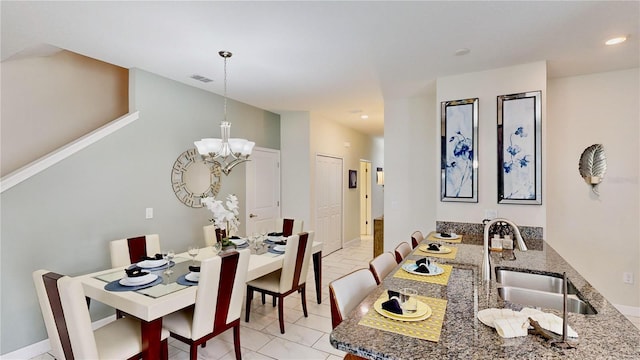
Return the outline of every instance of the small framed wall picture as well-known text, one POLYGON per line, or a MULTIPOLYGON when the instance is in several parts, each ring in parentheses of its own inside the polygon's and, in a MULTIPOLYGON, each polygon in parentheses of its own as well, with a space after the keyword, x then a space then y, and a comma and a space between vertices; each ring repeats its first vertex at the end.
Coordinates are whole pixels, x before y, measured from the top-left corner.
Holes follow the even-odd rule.
POLYGON ((349 170, 348 184, 348 188, 357 188, 357 170, 349 170))

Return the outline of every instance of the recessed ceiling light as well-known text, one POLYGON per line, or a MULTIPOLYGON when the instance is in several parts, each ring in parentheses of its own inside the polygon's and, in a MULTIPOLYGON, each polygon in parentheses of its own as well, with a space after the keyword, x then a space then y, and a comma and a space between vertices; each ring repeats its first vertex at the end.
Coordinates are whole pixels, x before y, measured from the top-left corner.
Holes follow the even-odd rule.
POLYGON ((454 54, 456 55, 454 56, 461 56, 466 55, 470 53, 470 49, 466 48, 459 48, 461 49, 457 49, 454 54))
POLYGON ((611 38, 604 43, 607 45, 614 45, 622 43, 626 41, 628 37, 624 36, 620 36, 620 37, 611 38))
POLYGON ((362 120, 363 119, 364 121, 364 119, 368 119, 370 117, 368 115, 364 114, 360 116, 362 120))

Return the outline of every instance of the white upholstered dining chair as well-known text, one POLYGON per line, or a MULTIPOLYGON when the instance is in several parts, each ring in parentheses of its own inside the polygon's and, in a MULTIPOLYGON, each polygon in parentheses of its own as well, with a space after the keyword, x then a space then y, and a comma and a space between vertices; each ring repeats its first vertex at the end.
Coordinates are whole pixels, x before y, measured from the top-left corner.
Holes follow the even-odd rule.
POLYGON ((251 281, 247 282, 247 295, 245 313, 245 321, 249 322, 251 306, 254 291, 256 291, 273 296, 277 298, 280 332, 285 334, 284 323, 284 298, 289 295, 295 292, 300 292, 304 317, 308 317, 306 302, 306 284, 307 276, 311 255, 314 236, 314 230, 307 233, 302 233, 288 237, 283 262, 283 267, 278 270, 251 281))
POLYGON ((424 240, 424 237, 421 231, 417 230, 418 231, 414 231, 411 236, 412 246, 414 249, 424 240))
POLYGON ((235 354, 237 359, 241 359, 240 346, 240 320, 250 253, 250 249, 244 249, 205 259, 201 263, 200 275, 196 295, 195 305, 163 317, 163 327, 170 332, 172 337, 190 345, 190 360, 197 360, 197 351, 198 345, 205 346, 208 340, 220 334, 228 329, 233 328, 235 354))
POLYGON ((401 242, 395 249, 395 255, 396 261, 398 264, 411 253, 412 249, 411 245, 408 244, 410 243, 405 242, 401 242))
POLYGON ((113 268, 117 267, 126 266, 140 261, 143 256, 152 256, 161 252, 160 243, 158 234, 150 234, 131 238, 115 240, 111 241, 109 245, 110 250, 111 264, 113 268))
POLYGON ((390 252, 386 252, 379 255, 375 258, 369 262, 371 272, 374 276, 377 284, 380 284, 385 277, 396 267, 398 263, 396 261, 394 254, 390 252))
MULTIPOLYGON (((52 352, 57 359, 136 359, 140 357, 143 348, 140 322, 130 317, 121 318, 111 322, 100 328, 93 330, 82 284, 79 279, 53 273, 46 270, 38 270, 33 273, 33 278, 48 334, 52 347, 52 352)), ((167 339, 170 334, 166 331, 162 331, 161 336, 162 343, 161 355, 162 359, 167 359, 168 355, 167 339)))
POLYGON ((368 269, 363 268, 350 273, 335 280, 329 284, 329 290, 331 311, 332 325, 333 328, 340 324, 347 315, 373 290, 378 286, 372 272, 368 269))

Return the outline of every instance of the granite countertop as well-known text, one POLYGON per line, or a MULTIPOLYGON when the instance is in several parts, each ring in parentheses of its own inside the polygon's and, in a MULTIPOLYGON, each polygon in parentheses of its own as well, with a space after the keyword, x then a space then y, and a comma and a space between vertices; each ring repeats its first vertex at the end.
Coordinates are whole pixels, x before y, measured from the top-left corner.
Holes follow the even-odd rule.
MULTIPOLYGON (((367 297, 330 335, 330 342, 335 348, 371 359, 409 359, 432 358, 496 359, 640 359, 640 331, 595 289, 550 246, 542 240, 527 240, 528 252, 513 251, 517 259, 512 261, 503 260, 500 253, 491 253, 491 281, 483 284, 480 272, 482 260, 482 235, 464 235, 462 244, 451 244, 459 249, 455 260, 437 259, 437 262, 453 265, 452 273, 447 286, 394 278, 394 272, 402 270, 398 267, 387 276, 381 285, 367 297), (498 297, 494 266, 502 266, 560 273, 566 272, 569 279, 576 287, 583 297, 598 313, 594 315, 568 314, 569 325, 579 334, 577 348, 565 350, 547 345, 542 337, 531 335, 509 339, 500 338, 494 329, 483 324, 477 318, 478 311, 488 308, 510 308, 519 311, 523 306, 503 301, 498 297), (373 311, 373 302, 387 289, 397 290, 408 286, 416 288, 420 295, 448 300, 440 338, 438 343, 404 336, 360 325, 359 320, 369 311, 373 311)), ((554 309, 540 309, 561 316, 563 312, 554 309)), ((419 259, 414 254, 409 259, 419 259)))

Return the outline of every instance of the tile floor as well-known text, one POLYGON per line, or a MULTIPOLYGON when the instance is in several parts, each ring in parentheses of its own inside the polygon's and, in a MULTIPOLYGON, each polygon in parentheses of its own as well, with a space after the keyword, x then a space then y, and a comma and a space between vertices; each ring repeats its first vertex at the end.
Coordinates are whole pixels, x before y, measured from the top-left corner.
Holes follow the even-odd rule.
MULTIPOLYGON (((307 301, 309 317, 304 318, 298 294, 293 294, 285 299, 285 334, 280 334, 276 308, 272 307, 269 300, 266 305, 262 305, 259 294, 255 294, 249 322, 244 322, 244 310, 241 319, 241 342, 243 359, 320 359, 335 360, 342 359, 345 353, 334 349, 329 342, 329 335, 331 331, 331 319, 327 284, 337 278, 356 269, 367 267, 372 255, 372 237, 363 237, 362 239, 349 242, 344 248, 323 258, 323 275, 322 304, 317 305, 312 269, 308 275, 307 301)), ((235 359, 232 331, 230 330, 208 342, 206 347, 198 349, 198 359, 235 359)), ((189 358, 189 346, 170 338, 169 343, 169 360, 184 360, 189 358)), ((51 360, 54 358, 48 354, 43 354, 30 360, 51 360)), ((640 330, 640 317, 628 317, 633 322, 640 330)))

